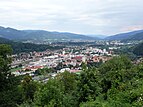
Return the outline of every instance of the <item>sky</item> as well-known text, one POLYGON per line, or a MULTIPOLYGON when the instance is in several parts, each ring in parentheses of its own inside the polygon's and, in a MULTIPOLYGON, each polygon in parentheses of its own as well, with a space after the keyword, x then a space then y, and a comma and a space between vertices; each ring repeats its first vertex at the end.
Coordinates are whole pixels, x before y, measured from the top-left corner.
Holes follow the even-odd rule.
POLYGON ((52 31, 69 32, 81 34, 89 34, 94 35, 92 34, 110 35, 117 34, 122 32, 126 32, 130 31, 143 29, 143 0, 0 0, 0 26, 16 28, 17 29, 33 29, 38 30, 36 29, 52 31))

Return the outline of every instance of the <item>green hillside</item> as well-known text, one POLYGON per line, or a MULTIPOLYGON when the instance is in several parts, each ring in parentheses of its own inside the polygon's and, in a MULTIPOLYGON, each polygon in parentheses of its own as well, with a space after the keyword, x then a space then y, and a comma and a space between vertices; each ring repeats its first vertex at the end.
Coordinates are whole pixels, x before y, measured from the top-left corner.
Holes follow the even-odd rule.
POLYGON ((12 48, 13 49, 13 53, 27 52, 40 51, 44 51, 48 49, 52 50, 56 49, 60 49, 64 47, 56 46, 52 47, 54 46, 52 46, 40 44, 25 43, 18 42, 14 42, 10 40, 3 38, 0 37, 0 44, 9 44, 12 48))

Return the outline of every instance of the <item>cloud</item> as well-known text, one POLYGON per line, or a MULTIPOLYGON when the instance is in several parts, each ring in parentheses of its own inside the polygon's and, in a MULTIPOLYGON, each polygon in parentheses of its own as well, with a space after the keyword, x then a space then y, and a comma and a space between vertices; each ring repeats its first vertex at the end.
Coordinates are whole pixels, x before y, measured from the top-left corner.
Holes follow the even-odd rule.
POLYGON ((143 29, 143 25, 135 25, 133 26, 128 26, 121 29, 122 30, 126 32, 129 31, 131 31, 143 29))
MULTIPOLYGON (((123 32, 127 30, 134 30, 132 26, 142 26, 143 22, 142 18, 143 16, 143 10, 142 6, 143 2, 142 0, 103 0, 52 0, 0 0, 0 25, 13 27, 21 29, 42 29, 49 30, 66 31, 78 33, 93 34, 106 34, 108 35, 116 33, 123 32)), ((141 27, 137 27, 135 28, 142 29, 142 27, 141 27)))

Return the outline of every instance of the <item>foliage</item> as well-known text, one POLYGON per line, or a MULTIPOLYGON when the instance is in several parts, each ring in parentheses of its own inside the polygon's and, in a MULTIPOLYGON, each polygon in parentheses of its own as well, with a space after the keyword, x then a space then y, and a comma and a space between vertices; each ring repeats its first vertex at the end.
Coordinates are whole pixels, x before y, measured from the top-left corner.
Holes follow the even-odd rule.
MULTIPOLYGON (((46 51, 48 49, 52 50, 61 49, 64 47, 60 46, 53 46, 41 44, 37 44, 27 43, 15 42, 7 39, 1 38, 0 39, 0 44, 8 44, 12 47, 13 51, 13 53, 29 52, 38 51, 46 51)), ((2 52, 1 50, 0 52, 2 52)))
POLYGON ((17 104, 22 102, 20 98, 21 97, 21 93, 18 88, 18 86, 20 83, 20 78, 14 76, 9 72, 10 66, 9 66, 11 62, 11 58, 9 56, 11 55, 12 51, 11 47, 9 45, 5 45, 4 44, 0 45, 0 97, 1 95, 0 100, 0 107, 15 107, 17 104))
POLYGON ((97 70, 93 68, 92 69, 88 69, 83 67, 84 68, 82 73, 81 71, 81 73, 79 79, 78 86, 79 98, 79 102, 85 102, 91 100, 95 100, 98 95, 100 91, 100 87, 98 86, 97 77, 96 72, 97 74, 97 70))
POLYGON ((135 54, 139 56, 142 56, 143 54, 143 43, 142 43, 138 44, 138 45, 134 47, 133 52, 135 54))
POLYGON ((74 91, 76 88, 76 83, 75 79, 74 74, 71 74, 67 72, 60 74, 54 79, 51 79, 39 89, 35 95, 35 104, 38 106, 45 106, 50 107, 51 104, 52 106, 57 107, 73 107, 71 106, 75 107, 76 103, 76 97, 72 96, 75 95, 74 91))
POLYGON ((33 102, 34 97, 34 93, 35 93, 37 89, 37 86, 36 81, 35 83, 29 75, 27 75, 23 78, 23 82, 21 83, 22 93, 23 91, 23 96, 25 101, 30 100, 32 100, 33 102))
POLYGON ((46 75, 50 73, 54 73, 56 71, 52 68, 44 68, 42 69, 37 69, 34 74, 37 75, 46 75))

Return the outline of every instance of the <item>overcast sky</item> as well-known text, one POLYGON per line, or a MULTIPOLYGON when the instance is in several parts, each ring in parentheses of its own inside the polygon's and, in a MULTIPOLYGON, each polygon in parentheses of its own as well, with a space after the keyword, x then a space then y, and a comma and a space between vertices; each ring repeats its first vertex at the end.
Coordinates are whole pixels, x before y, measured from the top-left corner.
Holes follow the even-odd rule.
POLYGON ((17 28, 18 29, 40 29, 52 31, 71 32, 75 33, 88 34, 97 34, 110 35, 122 32, 125 32, 134 30, 143 29, 143 0, 0 0, 0 26, 17 28))

